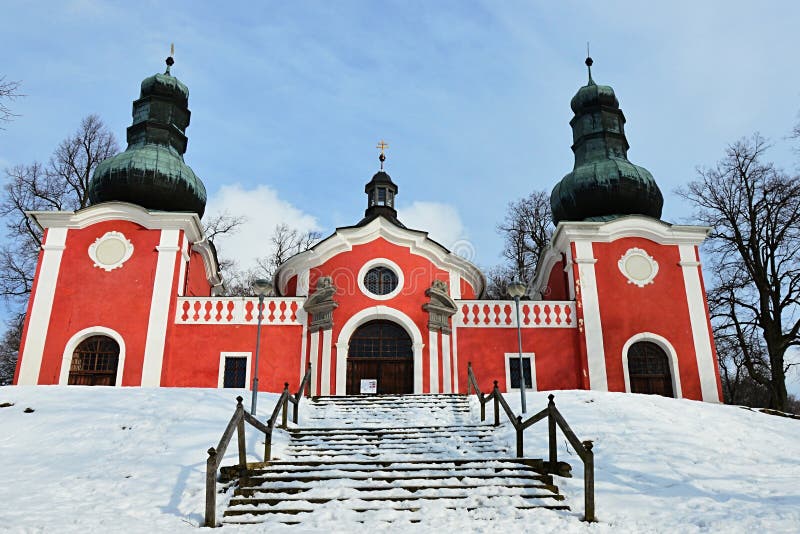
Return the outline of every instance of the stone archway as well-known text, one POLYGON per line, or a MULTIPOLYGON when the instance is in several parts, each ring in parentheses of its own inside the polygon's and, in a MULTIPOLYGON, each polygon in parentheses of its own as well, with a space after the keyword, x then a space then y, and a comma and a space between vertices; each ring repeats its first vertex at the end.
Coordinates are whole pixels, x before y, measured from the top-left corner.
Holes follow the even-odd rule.
POLYGON ((402 326, 392 321, 380 319, 367 322, 358 327, 350 337, 347 360, 347 377, 346 394, 351 395, 360 394, 361 379, 377 379, 377 394, 409 394, 414 392, 414 364, 413 343, 410 335, 402 326))

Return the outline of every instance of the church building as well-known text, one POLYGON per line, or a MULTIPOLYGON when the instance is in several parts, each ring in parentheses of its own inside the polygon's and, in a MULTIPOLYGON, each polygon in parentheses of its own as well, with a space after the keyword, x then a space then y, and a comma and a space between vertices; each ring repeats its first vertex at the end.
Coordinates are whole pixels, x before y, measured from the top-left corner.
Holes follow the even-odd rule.
POLYGON ((628 161, 625 118, 612 88, 589 80, 571 100, 574 167, 552 190, 551 203, 556 230, 522 301, 486 299, 484 276, 476 266, 398 219, 395 203, 400 187, 382 168, 367 182, 365 215, 280 265, 268 296, 237 297, 217 296, 222 283, 215 251, 200 225, 207 197, 203 182, 184 161, 190 117, 188 87, 171 74, 172 58, 168 58, 166 72, 144 79, 127 134, 128 149, 98 165, 90 185, 91 206, 74 212, 36 211, 28 216, 45 231, 20 347, 15 383, 161 387, 251 387, 256 371, 256 336, 260 330, 258 376, 260 390, 281 391, 286 380, 295 389, 310 365, 312 395, 362 394, 364 384, 375 384, 377 393, 465 393, 469 361, 485 391, 497 379, 502 392, 518 390, 522 378, 532 390, 581 389, 655 394, 714 402, 721 400, 721 388, 698 249, 710 229, 669 224, 661 220, 663 197, 650 172, 628 161))

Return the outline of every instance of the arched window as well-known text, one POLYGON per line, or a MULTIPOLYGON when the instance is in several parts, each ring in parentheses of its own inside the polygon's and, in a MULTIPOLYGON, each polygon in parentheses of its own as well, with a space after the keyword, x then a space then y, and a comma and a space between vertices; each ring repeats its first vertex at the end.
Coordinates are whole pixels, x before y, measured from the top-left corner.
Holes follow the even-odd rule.
POLYGON ((387 295, 396 289, 399 281, 397 274, 390 268, 383 266, 378 266, 372 268, 365 274, 364 285, 371 294, 378 295, 387 295))
POLYGON ((668 397, 674 397, 670 368, 666 352, 656 343, 649 341, 639 341, 630 346, 628 353, 628 368, 630 380, 630 389, 632 393, 656 394, 668 397))
POLYGON ((95 335, 84 340, 76 347, 71 361, 68 381, 69 385, 115 385, 120 351, 118 343, 112 338, 100 335, 95 335))

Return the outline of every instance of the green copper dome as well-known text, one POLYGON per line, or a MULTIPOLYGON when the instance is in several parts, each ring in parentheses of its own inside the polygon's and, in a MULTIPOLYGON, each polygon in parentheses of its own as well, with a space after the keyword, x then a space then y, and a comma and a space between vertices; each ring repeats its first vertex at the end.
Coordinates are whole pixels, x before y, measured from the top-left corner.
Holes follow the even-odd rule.
POLYGON ((148 77, 141 84, 140 98, 133 102, 133 122, 127 131, 128 148, 124 152, 103 161, 98 166, 89 185, 89 199, 92 204, 108 201, 121 201, 130 202, 152 210, 193 212, 202 217, 206 202, 206 192, 202 181, 183 160, 188 141, 185 131, 191 121, 188 106, 189 88, 169 73, 173 58, 168 58, 166 72, 148 77))
MULTIPOLYGON (((570 122, 573 132, 574 169, 553 188, 550 201, 554 224, 561 221, 608 220, 624 215, 637 214, 660 218, 663 205, 663 197, 650 171, 627 160, 629 146, 624 131, 625 118, 619 107, 619 102, 612 88, 608 86, 596 85, 589 70, 589 84, 580 88, 571 101, 571 107, 575 115, 570 122)), ((587 58, 587 66, 591 67, 591 58, 587 58)))

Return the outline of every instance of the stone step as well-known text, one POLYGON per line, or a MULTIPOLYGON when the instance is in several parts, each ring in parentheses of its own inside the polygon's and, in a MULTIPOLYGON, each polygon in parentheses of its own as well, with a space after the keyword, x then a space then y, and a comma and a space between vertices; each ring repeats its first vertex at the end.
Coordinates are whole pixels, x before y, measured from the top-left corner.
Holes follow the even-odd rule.
MULTIPOLYGON (((313 517, 314 510, 295 509, 297 510, 282 510, 270 511, 260 514, 253 514, 231 515, 223 518, 222 523, 236 525, 259 524, 268 521, 288 525, 295 525, 302 524, 306 518, 313 517)), ((358 513, 363 519, 353 519, 352 521, 358 523, 368 523, 372 525, 383 523, 390 527, 398 523, 419 523, 421 520, 417 514, 422 507, 407 506, 391 508, 397 517, 390 519, 386 519, 382 508, 356 509, 349 509, 358 513)), ((449 503, 436 503, 445 509, 471 512, 479 509, 492 508, 505 511, 507 507, 504 503, 473 505, 449 505, 449 503)), ((556 504, 535 504, 525 503, 515 505, 514 510, 548 509, 553 510, 569 510, 569 506, 556 504)), ((488 530, 492 525, 486 524, 488 530)))
POLYGON ((393 434, 415 432, 422 433, 426 433, 437 431, 446 431, 457 433, 464 431, 479 430, 493 432, 494 427, 490 425, 433 425, 429 426, 415 426, 399 428, 375 427, 302 427, 290 428, 289 433, 293 435, 298 434, 310 434, 344 432, 355 432, 359 431, 367 433, 376 434, 386 433, 393 434))
POLYGON ((488 495, 479 495, 469 494, 466 490, 475 488, 447 488, 453 490, 449 496, 445 490, 436 490, 446 494, 425 495, 412 494, 408 495, 372 495, 354 496, 318 497, 307 497, 292 495, 269 497, 234 497, 229 501, 230 510, 238 510, 242 507, 262 505, 272 507, 278 506, 285 503, 289 506, 295 506, 299 504, 324 504, 330 502, 337 502, 344 503, 349 501, 364 502, 385 502, 398 503, 410 501, 417 501, 471 499, 494 497, 516 497, 524 499, 551 499, 557 501, 564 500, 564 496, 550 492, 526 493, 519 491, 511 493, 501 491, 500 488, 495 488, 495 493, 488 495))
MULTIPOLYGON (((428 503, 435 500, 437 508, 463 509, 471 510, 496 506, 505 507, 509 506, 509 497, 502 496, 494 498, 490 497, 483 497, 477 498, 465 496, 464 497, 424 498, 391 500, 386 499, 364 502, 357 499, 351 499, 337 500, 344 509, 356 512, 362 512, 379 510, 406 511, 418 511, 428 503)), ((307 513, 315 511, 317 503, 298 501, 292 501, 279 504, 268 508, 242 505, 227 509, 224 513, 224 517, 247 515, 289 514, 307 513)), ((512 496, 512 500, 537 502, 560 501, 564 496, 543 494, 527 496, 512 496)), ((543 507, 562 509, 569 509, 565 506, 543 504, 539 505, 528 506, 524 508, 543 507)), ((516 508, 521 508, 522 502, 511 504, 516 508)), ((332 499, 324 502, 332 502, 332 499)))
MULTIPOLYGON (((340 489, 352 492, 365 493, 401 490, 413 493, 428 490, 475 490, 483 488, 496 488, 493 486, 466 484, 461 481, 453 481, 449 483, 443 483, 411 484, 386 483, 378 484, 369 482, 349 485, 340 489)), ((251 497, 260 494, 282 494, 295 495, 313 493, 326 489, 316 485, 297 486, 297 483, 272 483, 258 487, 235 488, 233 496, 251 497)), ((545 490, 558 494, 558 488, 552 484, 527 482, 529 483, 514 483, 504 484, 501 488, 508 488, 538 490, 545 490)))
POLYGON ((496 473, 490 472, 482 472, 477 471, 465 471, 455 474, 451 472, 436 473, 402 472, 376 474, 374 471, 352 472, 339 472, 271 475, 265 474, 250 476, 245 479, 243 488, 256 488, 265 483, 278 482, 317 482, 326 480, 349 481, 378 481, 389 482, 404 481, 422 485, 430 481, 458 480, 471 479, 493 481, 494 484, 513 483, 522 483, 528 481, 538 481, 544 483, 552 484, 552 478, 538 473, 510 473, 500 476, 496 473))
POLYGON ((542 459, 536 458, 500 458, 488 460, 481 458, 457 458, 453 459, 431 459, 417 460, 341 461, 335 462, 327 461, 294 461, 290 460, 252 463, 247 466, 251 472, 265 471, 275 469, 285 469, 294 467, 300 469, 342 469, 346 468, 373 469, 426 469, 431 468, 448 469, 471 468, 478 467, 488 469, 508 469, 513 468, 535 470, 544 474, 544 463, 542 459))

